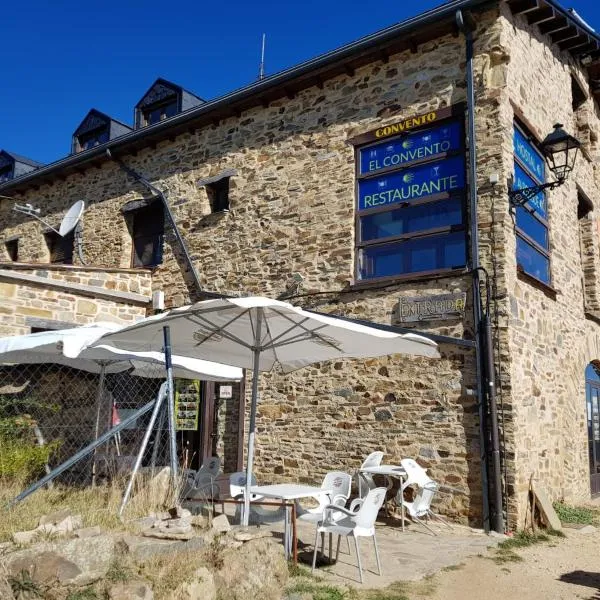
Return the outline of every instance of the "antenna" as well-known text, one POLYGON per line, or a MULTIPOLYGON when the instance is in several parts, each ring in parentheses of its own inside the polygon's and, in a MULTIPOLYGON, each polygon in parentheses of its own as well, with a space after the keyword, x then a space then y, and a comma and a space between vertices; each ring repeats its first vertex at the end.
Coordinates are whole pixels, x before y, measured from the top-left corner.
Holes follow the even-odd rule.
POLYGON ((53 231, 63 237, 72 231, 76 226, 81 218, 85 206, 83 201, 80 200, 74 203, 68 210, 61 222, 58 230, 53 227, 39 216, 41 209, 37 208, 30 204, 20 205, 16 203, 13 207, 13 211, 28 215, 43 223, 53 231))
POLYGON ((261 59, 259 69, 258 80, 260 80, 264 79, 265 75, 264 71, 264 67, 265 49, 266 35, 264 32, 262 36, 261 59))

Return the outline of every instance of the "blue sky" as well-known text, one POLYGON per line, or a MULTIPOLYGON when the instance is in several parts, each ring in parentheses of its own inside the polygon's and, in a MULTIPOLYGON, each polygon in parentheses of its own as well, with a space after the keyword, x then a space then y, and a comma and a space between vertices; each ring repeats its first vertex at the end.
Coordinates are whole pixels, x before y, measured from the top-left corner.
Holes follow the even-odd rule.
MULTIPOLYGON (((271 74, 441 4, 441 0, 380 0, 372 3, 349 0, 278 2, 233 0, 218 2, 183 0, 172 2, 153 0, 26 0, 22 2, 4 2, 0 22, 3 60, 0 75, 0 147, 48 163, 69 154, 71 135, 90 108, 94 107, 126 123, 132 123, 133 106, 156 78, 160 76, 179 84, 206 99, 212 99, 256 80, 259 66, 261 34, 267 33, 266 73, 271 74)), ((600 31, 600 2, 596 0, 569 0, 563 5, 575 8, 591 26, 600 31)))

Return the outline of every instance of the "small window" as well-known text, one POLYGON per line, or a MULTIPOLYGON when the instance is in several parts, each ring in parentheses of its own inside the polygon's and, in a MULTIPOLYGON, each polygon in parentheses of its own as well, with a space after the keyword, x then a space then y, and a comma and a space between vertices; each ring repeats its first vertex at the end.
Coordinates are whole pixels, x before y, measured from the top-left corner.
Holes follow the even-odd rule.
POLYGON ((0 167, 0 183, 6 182, 7 181, 13 178, 13 166, 10 164, 2 167, 0 167))
POLYGON ((164 211, 161 201, 153 202, 150 206, 134 211, 132 219, 132 227, 133 257, 132 261, 133 267, 154 267, 162 262, 164 232, 164 211))
POLYGON ((6 251, 10 260, 13 262, 18 262, 18 239, 8 240, 5 244, 6 251))
POLYGON ((229 209, 229 177, 225 177, 216 182, 206 185, 206 189, 210 204, 212 213, 216 213, 230 210, 229 209))
POLYGON ((79 136, 78 137, 78 151, 84 151, 105 143, 109 141, 109 133, 108 128, 104 127, 79 136))
POLYGON ((571 75, 572 104, 573 111, 577 111, 585 102, 587 98, 586 92, 584 91, 576 77, 571 75))
POLYGON ((56 232, 50 231, 45 234, 46 242, 49 251, 51 264, 62 264, 69 265, 73 264, 73 257, 74 235, 73 231, 63 237, 56 232))
POLYGON ((143 111, 144 126, 152 125, 177 114, 177 102, 173 101, 162 105, 153 107, 143 111))

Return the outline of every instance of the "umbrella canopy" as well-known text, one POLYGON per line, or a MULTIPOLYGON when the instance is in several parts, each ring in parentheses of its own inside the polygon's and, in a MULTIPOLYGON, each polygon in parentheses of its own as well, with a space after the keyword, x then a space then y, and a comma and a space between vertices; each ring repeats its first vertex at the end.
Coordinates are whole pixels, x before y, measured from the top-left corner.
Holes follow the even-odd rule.
POLYGON ((436 342, 415 334, 402 334, 374 328, 356 321, 306 311, 288 303, 261 297, 247 297, 204 301, 150 317, 112 333, 108 333, 97 343, 107 346, 136 351, 163 349, 163 326, 170 325, 173 354, 216 361, 244 368, 254 368, 254 349, 258 346, 260 351, 258 371, 270 371, 277 362, 284 372, 290 372, 316 362, 347 357, 364 358, 398 353, 439 358, 436 342), (262 321, 260 340, 256 343, 257 322, 262 321))
MULTIPOLYGON (((31 364, 50 363, 59 364, 93 373, 116 373, 125 371, 133 368, 132 375, 144 377, 165 378, 164 369, 156 367, 164 364, 164 353, 156 351, 152 352, 147 351, 131 352, 112 347, 99 346, 92 349, 86 347, 106 334, 117 331, 123 327, 112 323, 97 323, 74 328, 0 338, 0 364, 31 364)), ((175 377, 216 381, 233 381, 242 379, 242 369, 203 360, 173 355, 172 359, 175 377)))
POLYGON ((248 525, 250 491, 254 446, 256 409, 258 392, 258 371, 270 371, 277 362, 284 372, 290 372, 313 363, 338 358, 366 358, 400 353, 435 358, 439 357, 436 343, 419 335, 397 333, 372 327, 356 321, 306 311, 288 303, 261 297, 206 300, 154 316, 104 336, 101 340, 101 344, 136 351, 161 349, 163 344, 164 326, 170 327, 173 354, 218 361, 253 370, 252 395, 249 428, 244 519, 243 524, 248 525))

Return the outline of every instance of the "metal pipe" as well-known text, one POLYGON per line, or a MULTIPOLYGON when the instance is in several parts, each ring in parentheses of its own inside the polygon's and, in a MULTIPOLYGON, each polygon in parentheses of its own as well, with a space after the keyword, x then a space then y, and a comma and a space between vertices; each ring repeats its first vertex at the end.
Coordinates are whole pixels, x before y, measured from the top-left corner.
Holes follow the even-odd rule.
MULTIPOLYGON (((104 388, 106 368, 106 364, 102 363, 100 368, 99 381, 97 390, 96 405, 97 405, 96 414, 95 431, 94 440, 98 439, 100 428, 101 405, 104 392, 104 388)), ((92 465, 92 487, 94 487, 96 482, 96 463, 95 458, 96 454, 96 450, 94 450, 94 459, 92 465)))
POLYGON ((164 426, 165 414, 165 410, 163 406, 163 410, 160 411, 160 416, 156 430, 152 453, 151 463, 151 467, 153 474, 155 467, 159 449, 162 442, 162 431, 164 426))
POLYGON ((135 412, 125 419, 118 425, 106 432, 93 442, 78 452, 69 459, 57 467, 37 482, 22 492, 7 504, 7 509, 20 502, 43 486, 53 480, 59 475, 82 459, 104 443, 134 422, 139 418, 151 410, 155 403, 154 401, 147 404, 135 412))
POLYGON ((149 440, 155 425, 158 414, 162 406, 163 401, 166 396, 166 386, 164 382, 159 389, 152 414, 145 433, 133 468, 132 473, 125 492, 119 509, 119 517, 121 517, 130 496, 138 470, 140 466, 149 440))
POLYGON ((489 510, 489 492, 487 450, 486 417, 485 403, 482 385, 481 340, 481 327, 482 313, 480 289, 477 203, 477 159, 475 137, 475 121, 474 117, 475 105, 474 87, 472 23, 467 23, 461 9, 455 12, 457 26, 465 37, 467 98, 467 110, 470 184, 469 189, 470 250, 470 256, 473 279, 472 289, 475 342, 476 389, 480 425, 479 429, 483 507, 483 526, 486 531, 490 529, 489 510))
POLYGON ((170 330, 169 326, 163 327, 164 343, 165 365, 167 373, 168 413, 169 439, 170 457, 171 475, 174 488, 176 490, 178 479, 178 468, 176 438, 176 430, 174 406, 174 395, 173 372, 171 353, 170 330))
POLYGON ((248 526, 250 506, 250 491, 252 476, 255 435, 255 429, 256 413, 258 397, 258 384, 260 357, 261 350, 260 346, 262 322, 263 318, 263 309, 259 308, 256 310, 257 318, 253 350, 254 354, 253 367, 253 375, 249 429, 248 442, 248 448, 244 502, 244 509, 242 522, 243 526, 248 526))
POLYGON ((184 255, 185 260, 194 280, 194 284, 199 295, 209 298, 224 298, 222 294, 211 292, 203 291, 198 274, 190 255, 186 244, 180 232, 168 202, 163 192, 156 187, 140 174, 130 167, 125 164, 121 159, 113 155, 107 147, 106 155, 117 163, 121 169, 155 195, 160 198, 170 226, 184 255))

